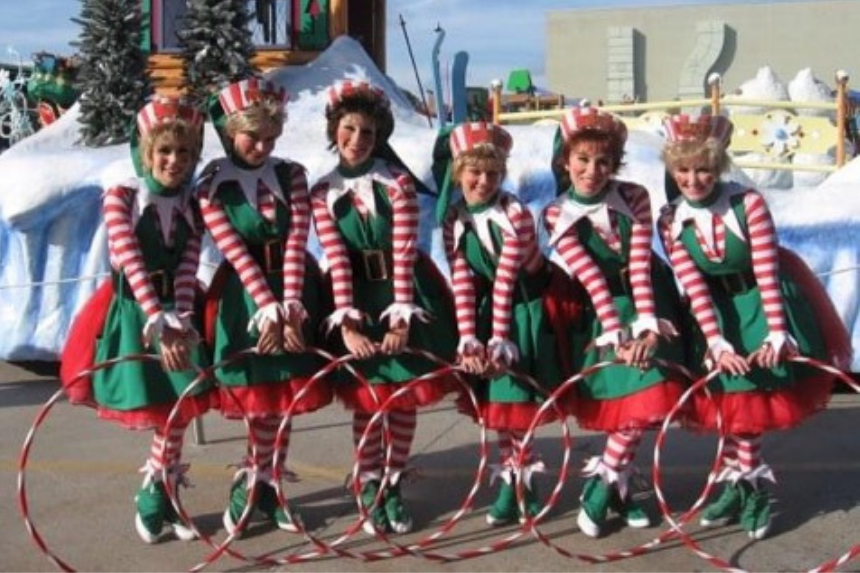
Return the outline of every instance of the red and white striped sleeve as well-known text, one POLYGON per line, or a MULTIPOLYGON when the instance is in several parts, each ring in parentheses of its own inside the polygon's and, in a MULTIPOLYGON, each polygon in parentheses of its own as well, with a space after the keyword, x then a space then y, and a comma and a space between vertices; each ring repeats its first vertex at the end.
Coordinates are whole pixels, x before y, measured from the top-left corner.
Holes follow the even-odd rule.
POLYGON ((314 186, 311 192, 311 207, 316 232, 328 264, 331 276, 335 310, 342 313, 353 310, 353 288, 352 269, 346 250, 335 222, 329 212, 326 199, 329 191, 329 184, 324 181, 314 186))
POLYGON ((419 214, 417 197, 413 182, 406 173, 395 173, 397 185, 392 185, 387 188, 387 193, 392 206, 392 251, 394 299, 395 303, 410 304, 414 301, 413 285, 414 267, 417 255, 418 218, 419 214))
POLYGON ((509 337, 512 313, 513 293, 518 273, 521 267, 525 250, 518 235, 500 229, 502 244, 492 290, 492 305, 493 311, 492 328, 493 338, 506 341, 509 337))
POLYGON ((454 225, 457 219, 456 210, 451 208, 445 217, 442 230, 443 240, 446 255, 451 271, 451 280, 459 335, 461 343, 458 347, 458 351, 463 352, 463 341, 476 340, 476 314, 475 310, 476 300, 472 273, 465 256, 461 249, 455 248, 454 231, 454 225))
POLYGON ((157 294, 150 280, 133 224, 132 209, 137 190, 122 186, 117 186, 108 190, 103 197, 103 212, 108 238, 108 246, 112 266, 125 276, 135 298, 144 313, 150 317, 162 310, 157 294))
POLYGON ((178 314, 192 313, 194 309, 194 302, 196 294, 197 277, 201 248, 201 233, 202 229, 195 224, 192 229, 192 233, 187 242, 174 278, 175 307, 178 314))
POLYGON ((716 313, 710 291, 704 276, 695 264, 682 242, 673 238, 671 230, 674 216, 674 209, 665 209, 659 220, 660 232, 665 251, 669 257, 673 269, 689 300, 692 312, 704 336, 713 357, 718 359, 720 353, 731 348, 730 344, 724 339, 720 331, 716 313))
MULTIPOLYGON (((297 164, 289 164, 291 175, 289 189, 290 225, 283 247, 284 256, 283 265, 283 301, 287 307, 301 303, 304 280, 306 249, 310 224, 310 205, 307 179, 304 168, 297 164)), ((289 308, 284 309, 289 312, 289 308)))
POLYGON ((637 321, 647 322, 656 320, 656 311, 651 274, 653 226, 650 199, 648 192, 643 186, 624 186, 624 195, 633 214, 631 230, 629 261, 629 276, 633 299, 637 314, 637 321))
POLYGON ((507 196, 511 198, 505 204, 505 210, 520 240, 522 251, 521 263, 529 274, 533 273, 542 267, 544 260, 538 244, 535 221, 529 209, 512 196, 507 196))
POLYGON ((198 200, 204 222, 216 245, 225 258, 233 267, 237 273, 245 289, 255 302, 256 306, 260 309, 277 302, 266 281, 263 272, 248 250, 240 235, 230 222, 217 196, 217 189, 213 193, 209 192, 208 185, 202 184, 198 190, 198 200))
MULTIPOLYGON (((622 325, 606 281, 599 267, 592 259, 577 237, 573 226, 556 242, 556 249, 570 270, 573 276, 578 278, 588 293, 603 328, 604 334, 620 332, 622 325)), ((561 207, 554 203, 546 207, 544 219, 547 230, 551 236, 560 214, 561 207)))
POLYGON ((746 213, 752 261, 752 269, 759 289, 770 334, 787 335, 787 326, 782 297, 779 286, 778 247, 775 228, 772 217, 764 199, 760 193, 751 190, 746 192, 743 199, 746 213))

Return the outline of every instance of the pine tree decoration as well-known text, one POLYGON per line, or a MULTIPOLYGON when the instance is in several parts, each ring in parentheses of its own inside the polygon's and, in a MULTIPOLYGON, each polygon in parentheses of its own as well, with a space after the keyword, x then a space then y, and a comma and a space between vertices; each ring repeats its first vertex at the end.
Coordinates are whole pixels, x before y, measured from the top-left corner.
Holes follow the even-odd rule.
POLYGON ((79 18, 71 19, 82 27, 80 40, 72 43, 78 50, 82 61, 75 85, 80 92, 80 117, 82 141, 85 145, 96 147, 116 144, 128 141, 131 126, 136 113, 143 104, 150 93, 150 83, 145 52, 141 48, 141 29, 140 0, 82 0, 83 4, 79 18))
POLYGON ((177 33, 182 50, 183 70, 187 88, 187 97, 202 104, 211 93, 229 83, 249 77, 256 72, 250 61, 255 52, 250 23, 252 16, 248 9, 248 0, 188 0, 188 9, 181 28, 177 33))

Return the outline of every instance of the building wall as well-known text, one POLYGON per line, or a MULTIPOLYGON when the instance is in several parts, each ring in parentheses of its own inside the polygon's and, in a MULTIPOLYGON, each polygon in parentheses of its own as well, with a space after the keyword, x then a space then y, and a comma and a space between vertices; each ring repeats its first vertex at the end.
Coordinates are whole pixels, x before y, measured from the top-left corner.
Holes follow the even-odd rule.
POLYGON ((615 103, 627 98, 642 101, 662 101, 685 97, 705 97, 707 76, 715 71, 723 76, 723 92, 730 92, 754 77, 761 67, 769 66, 786 85, 803 69, 810 67, 817 78, 833 87, 836 69, 845 69, 851 75, 851 68, 860 58, 860 0, 814 0, 776 3, 723 4, 619 9, 572 9, 548 11, 547 18, 546 74, 549 89, 570 97, 615 103))

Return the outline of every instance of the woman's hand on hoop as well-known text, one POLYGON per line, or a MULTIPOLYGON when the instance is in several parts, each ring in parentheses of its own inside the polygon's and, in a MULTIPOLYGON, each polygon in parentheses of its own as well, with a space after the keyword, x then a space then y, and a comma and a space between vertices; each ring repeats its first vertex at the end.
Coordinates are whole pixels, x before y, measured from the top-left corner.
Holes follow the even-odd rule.
POLYGON ((190 355, 193 344, 187 335, 181 331, 166 326, 162 331, 160 339, 161 357, 161 362, 165 370, 170 371, 180 371, 187 370, 191 367, 190 360, 190 355))

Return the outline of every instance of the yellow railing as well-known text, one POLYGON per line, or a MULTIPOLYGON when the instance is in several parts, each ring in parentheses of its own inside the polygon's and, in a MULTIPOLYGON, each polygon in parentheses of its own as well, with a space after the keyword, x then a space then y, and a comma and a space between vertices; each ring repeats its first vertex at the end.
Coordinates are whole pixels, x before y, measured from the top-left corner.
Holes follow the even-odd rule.
MULTIPOLYGON (((712 114, 718 114, 724 109, 736 108, 739 112, 729 114, 735 127, 729 150, 737 166, 747 168, 834 172, 846 163, 845 138, 848 107, 848 74, 840 70, 836 75, 836 94, 833 102, 799 102, 745 99, 722 95, 719 75, 714 74, 709 78, 710 98, 705 98, 643 103, 629 103, 599 106, 603 110, 618 115, 631 130, 642 129, 655 131, 666 117, 681 110, 709 108, 712 114), (835 164, 798 164, 781 161, 798 154, 824 155, 828 153, 835 148, 835 164), (797 114, 798 109, 823 110, 833 112, 835 123, 827 117, 797 114), (740 158, 752 152, 772 157, 774 161, 747 161, 740 158), (760 108, 765 111, 756 114, 742 113, 744 108, 760 108)), ((531 123, 542 120, 556 120, 565 113, 565 109, 557 109, 519 112, 501 112, 501 83, 493 85, 493 121, 498 124, 511 123, 531 123)))

